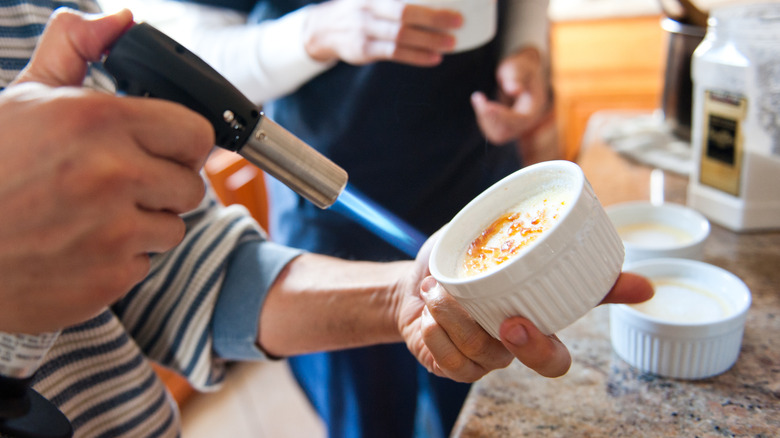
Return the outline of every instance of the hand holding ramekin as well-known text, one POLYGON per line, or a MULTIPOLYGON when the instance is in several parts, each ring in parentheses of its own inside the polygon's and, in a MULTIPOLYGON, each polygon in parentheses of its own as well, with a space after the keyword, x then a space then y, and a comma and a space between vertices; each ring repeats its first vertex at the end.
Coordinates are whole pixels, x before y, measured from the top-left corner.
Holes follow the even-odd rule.
POLYGON ((430 260, 430 272, 488 333, 497 338, 500 325, 506 318, 519 315, 528 319, 546 334, 552 334, 571 324, 599 304, 611 289, 620 273, 624 255, 623 244, 579 166, 569 161, 549 161, 530 166, 516 172, 493 185, 461 210, 444 229, 433 250, 430 260), (531 231, 537 235, 526 243, 510 257, 491 268, 473 275, 466 275, 467 250, 477 242, 497 255, 507 243, 479 239, 488 228, 504 218, 518 227, 532 228, 540 213, 546 216, 541 230, 531 231), (527 217, 528 221, 513 220, 507 216, 519 207, 527 217))

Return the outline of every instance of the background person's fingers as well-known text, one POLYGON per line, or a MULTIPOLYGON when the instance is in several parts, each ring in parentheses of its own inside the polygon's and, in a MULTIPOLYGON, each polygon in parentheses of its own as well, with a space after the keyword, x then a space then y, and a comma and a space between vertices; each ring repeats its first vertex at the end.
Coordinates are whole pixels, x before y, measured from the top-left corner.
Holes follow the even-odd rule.
POLYGON ((459 12, 445 9, 434 9, 418 5, 410 4, 405 4, 401 2, 396 2, 401 4, 400 15, 398 15, 397 6, 387 6, 377 10, 378 15, 393 14, 395 19, 399 19, 407 24, 441 31, 453 30, 459 28, 463 25, 463 17, 459 12))
POLYGON ((517 137, 524 127, 523 121, 512 109, 507 106, 497 102, 491 101, 481 92, 474 92, 471 97, 471 103, 476 115, 479 126, 486 138, 494 144, 502 144, 517 137))
POLYGON ((434 66, 440 63, 442 59, 442 55, 437 52, 426 50, 422 50, 399 46, 395 41, 381 40, 375 40, 365 46, 365 53, 369 58, 377 60, 387 60, 419 67, 429 67, 434 66))
POLYGON ((407 47, 425 51, 431 51, 437 53, 452 50, 455 46, 456 41, 454 36, 446 33, 432 32, 428 30, 416 27, 404 26, 399 31, 397 37, 397 43, 399 47, 407 47))

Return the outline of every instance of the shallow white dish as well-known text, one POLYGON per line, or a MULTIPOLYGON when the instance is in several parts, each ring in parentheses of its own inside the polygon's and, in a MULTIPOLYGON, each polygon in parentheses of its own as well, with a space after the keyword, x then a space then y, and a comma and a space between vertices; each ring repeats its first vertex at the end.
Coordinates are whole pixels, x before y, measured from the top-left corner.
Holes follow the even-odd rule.
POLYGON ((623 244, 579 166, 569 161, 549 161, 530 166, 516 172, 492 186, 464 207, 443 230, 433 250, 429 265, 432 274, 484 329, 498 339, 501 322, 508 317, 520 315, 530 319, 544 334, 552 334, 572 323, 598 304, 609 291, 620 273, 623 260, 623 244), (519 254, 490 271, 469 277, 460 276, 460 262, 467 246, 488 226, 523 200, 551 190, 568 190, 572 192, 569 208, 560 214, 555 224, 519 254))
POLYGON ((615 226, 625 246, 625 265, 642 260, 667 257, 700 260, 702 256, 703 246, 710 232, 710 223, 704 216, 692 209, 682 205, 672 203, 654 204, 642 201, 637 201, 611 205, 606 208, 607 214, 615 226))
POLYGON ((645 276, 655 285, 656 295, 648 302, 638 305, 610 304, 610 332, 613 349, 625 361, 642 371, 668 377, 684 379, 701 379, 721 374, 733 366, 739 355, 747 313, 751 303, 751 294, 744 282, 731 273, 718 267, 699 261, 669 258, 645 260, 626 266, 626 270, 645 276))

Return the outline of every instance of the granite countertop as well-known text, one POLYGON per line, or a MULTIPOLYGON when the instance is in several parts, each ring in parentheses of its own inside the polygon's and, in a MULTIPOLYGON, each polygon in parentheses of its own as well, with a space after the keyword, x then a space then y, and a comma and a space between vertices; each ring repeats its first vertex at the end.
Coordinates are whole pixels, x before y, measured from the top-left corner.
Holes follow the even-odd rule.
MULTIPOLYGON (((753 302, 748 314, 740 356, 733 368, 718 376, 701 380, 670 379, 640 372, 623 361, 611 349, 608 327, 608 309, 603 305, 558 334, 571 351, 574 364, 565 376, 555 379, 542 378, 516 362, 506 369, 492 372, 474 385, 452 433, 452 437, 507 437, 530 436, 557 437, 780 437, 780 289, 780 232, 739 233, 714 225, 704 249, 704 261, 721 267, 739 276, 751 290, 753 302)), ((579 161, 603 205, 649 198, 650 167, 629 162, 605 145, 597 141, 585 146, 579 161)), ((666 200, 684 204, 686 178, 668 173, 665 177, 666 200)))

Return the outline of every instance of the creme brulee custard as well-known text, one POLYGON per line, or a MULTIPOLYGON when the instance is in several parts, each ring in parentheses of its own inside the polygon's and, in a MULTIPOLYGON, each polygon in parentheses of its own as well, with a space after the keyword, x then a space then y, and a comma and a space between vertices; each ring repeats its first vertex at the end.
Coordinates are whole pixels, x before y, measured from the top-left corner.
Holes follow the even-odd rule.
POLYGON ((482 231, 467 247, 458 271, 461 278, 474 276, 492 270, 527 249, 558 221, 562 214, 569 208, 572 201, 572 195, 566 190, 549 190, 526 199, 498 218, 482 231))
POLYGON ((659 223, 646 222, 644 223, 633 224, 617 227, 618 233, 624 242, 638 245, 649 248, 663 248, 682 245, 686 245, 692 243, 694 239, 692 235, 681 229, 671 226, 659 223))
POLYGON ((628 305, 645 314, 664 321, 679 323, 707 323, 723 319, 732 313, 724 299, 716 294, 696 285, 675 279, 657 279, 652 282, 654 289, 654 297, 643 303, 628 305))

